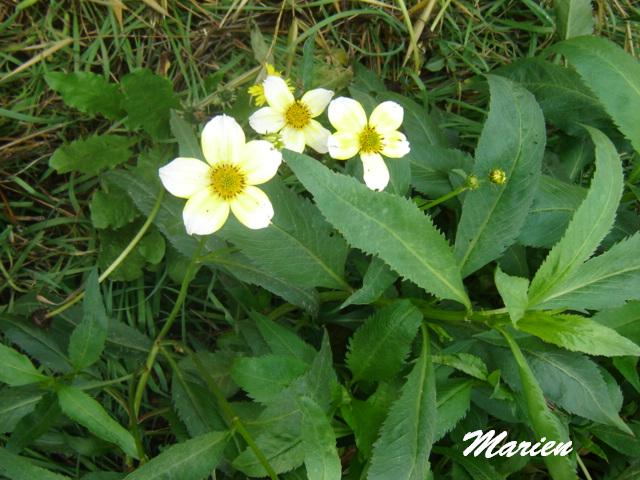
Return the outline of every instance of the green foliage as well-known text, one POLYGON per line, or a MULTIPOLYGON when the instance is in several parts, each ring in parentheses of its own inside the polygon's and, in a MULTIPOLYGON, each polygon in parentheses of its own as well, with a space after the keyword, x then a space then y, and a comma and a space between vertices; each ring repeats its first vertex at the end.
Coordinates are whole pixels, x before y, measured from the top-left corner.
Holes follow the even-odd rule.
POLYGON ((529 287, 529 283, 528 279, 507 275, 498 267, 495 273, 495 283, 509 314, 510 318, 514 325, 523 317, 528 304, 528 300, 527 291, 529 287))
POLYGON ((294 380, 307 370, 308 365, 295 357, 280 355, 266 355, 259 357, 238 358, 234 364, 232 374, 234 381, 250 395, 254 400, 265 403, 271 401, 278 395, 278 391, 285 388, 294 380))
POLYGON ((438 386, 437 397, 437 423, 433 439, 434 442, 438 441, 454 428, 459 421, 466 415, 471 405, 471 400, 472 382, 468 380, 455 379, 438 386))
POLYGON ((301 397, 299 401, 302 413, 302 437, 306 471, 308 480, 340 480, 341 476, 341 465, 336 446, 335 433, 324 412, 313 400, 307 397, 301 397))
POLYGON ((91 200, 90 206, 91 214, 91 221, 94 226, 99 229, 109 228, 118 229, 130 223, 136 218, 137 214, 135 207, 128 196, 123 192, 114 186, 107 192, 100 190, 95 192, 91 200))
POLYGON ((0 472, 5 476, 11 480, 31 480, 35 478, 43 480, 68 480, 70 477, 54 473, 35 465, 26 458, 11 453, 4 448, 0 448, 0 472))
POLYGON ((18 386, 41 382, 48 378, 39 372, 32 364, 29 358, 10 347, 0 344, 0 363, 3 367, 0 371, 0 381, 11 386, 18 386))
POLYGON ((590 35, 593 31, 593 17, 591 4, 591 0, 554 0, 556 16, 556 24, 561 38, 566 39, 586 35, 590 35))
POLYGON ((133 143, 132 139, 116 135, 109 134, 105 135, 94 135, 82 140, 77 140, 69 144, 59 147, 50 158, 49 165, 59 173, 78 172, 92 175, 96 175, 102 171, 116 166, 127 161, 131 155, 130 148, 133 143))
POLYGON ((391 270, 382 260, 377 257, 373 257, 367 269, 362 281, 362 287, 357 290, 349 296, 341 306, 341 309, 353 304, 360 305, 365 305, 375 302, 385 291, 389 287, 396 281, 398 277, 396 273, 391 270))

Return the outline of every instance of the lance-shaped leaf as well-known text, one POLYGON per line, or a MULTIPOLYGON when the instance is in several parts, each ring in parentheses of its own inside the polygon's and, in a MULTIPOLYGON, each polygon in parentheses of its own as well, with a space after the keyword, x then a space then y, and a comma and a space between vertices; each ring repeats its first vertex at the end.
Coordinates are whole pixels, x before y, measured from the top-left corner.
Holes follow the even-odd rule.
POLYGON ((341 480, 341 464, 336 447, 336 438, 333 429, 322 408, 315 403, 311 398, 304 396, 299 399, 299 403, 302 413, 302 437, 306 471, 308 480, 341 480))
POLYGON ((495 283, 499 293, 502 298, 511 319, 514 325, 522 318, 526 309, 528 300, 527 296, 527 292, 529 285, 528 279, 509 275, 505 273, 498 267, 495 273, 495 283))
POLYGON ((438 297, 456 300, 469 308, 470 303, 450 247, 444 237, 434 227, 430 218, 424 214, 408 200, 385 192, 374 192, 353 178, 333 172, 316 160, 304 155, 286 151, 287 162, 298 178, 312 194, 320 210, 330 223, 339 230, 351 245, 371 254, 378 255, 398 273, 438 297))
POLYGON ((590 35, 593 31, 593 15, 592 11, 591 0, 554 0, 556 16, 556 25, 560 35, 563 39, 567 39, 583 35, 590 35))
POLYGON ((0 343, 0 381, 11 386, 17 386, 40 382, 49 378, 42 374, 34 367, 29 358, 13 349, 0 343))
POLYGON ((506 183, 498 185, 487 182, 478 189, 468 192, 465 198, 455 243, 455 253, 465 277, 497 258, 515 241, 525 220, 536 190, 546 140, 544 118, 534 96, 522 87, 505 78, 489 75, 491 98, 489 114, 476 149, 476 162, 473 173, 480 179, 486 179, 492 169, 502 169, 506 175, 506 183))
POLYGON ((0 474, 5 478, 13 480, 31 480, 35 479, 42 480, 70 480, 71 477, 55 473, 35 465, 27 458, 13 454, 3 448, 0 448, 0 474))
POLYGON ((341 306, 340 308, 344 308, 352 304, 363 305, 369 304, 374 302, 397 280, 398 276, 395 272, 390 269, 387 264, 377 257, 373 257, 363 278, 362 287, 349 296, 341 306))

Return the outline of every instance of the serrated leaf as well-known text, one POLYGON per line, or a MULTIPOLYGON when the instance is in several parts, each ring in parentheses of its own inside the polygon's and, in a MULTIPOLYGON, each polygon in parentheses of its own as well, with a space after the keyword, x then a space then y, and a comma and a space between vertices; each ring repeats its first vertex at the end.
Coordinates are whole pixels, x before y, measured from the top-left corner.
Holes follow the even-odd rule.
POLYGON ((261 335, 273 353, 279 355, 291 356, 309 364, 316 357, 316 353, 313 348, 292 331, 285 327, 254 311, 251 316, 252 316, 261 335))
POLYGON ((169 132, 170 112, 172 108, 179 108, 179 103, 173 92, 173 86, 169 79, 156 75, 145 68, 123 76, 121 83, 125 97, 123 105, 128 115, 128 126, 133 129, 141 127, 154 138, 161 139, 168 137, 169 132))
POLYGON ((623 190, 623 179, 622 166, 615 148, 609 139, 602 132, 586 126, 596 147, 596 170, 587 196, 574 215, 563 237, 552 249, 532 280, 529 292, 529 308, 537 307, 558 291, 559 286, 571 278, 580 265, 591 256, 613 225, 616 211, 623 190))
POLYGON ((222 459, 229 435, 227 432, 210 432, 178 444, 173 445, 125 477, 125 480, 201 480, 209 476, 222 459))
POLYGON ((373 480, 386 480, 390 478, 401 480, 423 480, 429 472, 429 457, 437 426, 437 418, 435 380, 431 360, 429 341, 426 329, 423 327, 422 351, 404 385, 399 398, 394 402, 382 427, 380 437, 375 444, 368 479, 373 480))
POLYGON ((31 461, 25 457, 19 456, 9 452, 5 449, 0 447, 0 474, 11 480, 70 480, 70 477, 55 473, 35 465, 31 461))
POLYGON ((18 454, 28 445, 52 428, 59 418, 61 413, 57 400, 54 394, 46 394, 40 401, 33 412, 22 418, 13 431, 11 436, 6 444, 7 451, 18 454))
POLYGON ((506 477, 495 469, 490 460, 482 456, 477 457, 473 456, 464 456, 458 449, 439 447, 434 447, 434 452, 447 458, 452 460, 456 464, 461 466, 468 473, 468 477, 459 476, 461 478, 477 480, 504 480, 506 477))
POLYGON ((621 131, 631 142, 636 151, 640 152, 640 125, 637 120, 637 113, 640 109, 640 65, 636 59, 614 43, 602 37, 585 36, 568 40, 552 46, 552 51, 561 53, 577 71, 586 85, 592 90, 621 131))
POLYGON ((22 418, 33 411, 38 403, 44 395, 44 391, 36 389, 32 386, 24 387, 5 387, 0 390, 0 433, 6 433, 11 432, 22 418))
POLYGON ((377 257, 373 257, 363 278, 362 287, 357 290, 346 299, 340 307, 341 309, 353 304, 360 305, 364 305, 372 303, 379 299, 382 294, 397 280, 398 275, 389 268, 382 260, 377 257))
POLYGON ((119 120, 125 113, 122 107, 123 97, 117 85, 109 82, 102 76, 89 72, 75 72, 66 74, 61 72, 50 72, 45 75, 45 79, 50 87, 61 95, 66 104, 84 113, 94 115, 99 113, 111 120, 119 120))
POLYGON ((507 179, 505 184, 497 185, 487 182, 479 188, 468 192, 465 197, 455 243, 455 254, 461 267, 463 276, 467 276, 488 263, 500 257, 503 253, 516 239, 525 220, 534 195, 539 177, 546 139, 544 117, 533 95, 520 86, 502 77, 488 76, 491 95, 490 110, 476 149, 476 161, 473 173, 479 179, 486 179, 491 170, 498 168, 504 171, 507 179))
POLYGON ((410 138, 411 144, 411 150, 406 157, 410 162, 411 176, 411 183, 416 190, 432 198, 440 197, 450 192, 454 187, 451 180, 452 171, 457 170, 465 172, 471 172, 473 161, 468 154, 460 150, 432 144, 424 137, 410 138))
POLYGON ((59 404, 64 414, 81 425, 87 428, 93 434, 102 439, 117 445, 128 455, 134 458, 138 458, 135 442, 131 434, 111 417, 97 401, 82 391, 77 388, 69 386, 62 386, 57 392, 59 404))
POLYGON ((49 165, 59 173, 78 172, 92 175, 96 175, 102 171, 116 166, 127 161, 131 155, 130 148, 135 140, 125 137, 107 134, 108 135, 94 135, 84 139, 76 140, 60 147, 54 152, 49 161, 49 165))
POLYGON ((612 329, 621 335, 626 337, 635 343, 640 343, 640 302, 636 301, 627 304, 621 307, 610 309, 602 310, 592 317, 592 320, 612 329))
POLYGON ((593 33, 593 15, 592 11, 591 0, 554 0, 556 16, 556 26, 562 39, 566 39, 584 35, 589 35, 593 33))
POLYGON ((397 272, 426 290, 440 297, 455 300, 468 307, 470 302, 466 293, 450 247, 445 239, 432 224, 431 219, 420 211, 414 204, 403 198, 383 192, 374 192, 353 178, 332 172, 319 162, 307 156, 293 152, 285 151, 286 160, 298 178, 313 195, 316 203, 323 214, 343 235, 351 245, 368 253, 378 255, 397 272))
POLYGON ((34 367, 29 358, 10 347, 0 343, 0 365, 3 365, 0 369, 0 382, 6 383, 10 386, 18 386, 41 382, 49 378, 42 374, 34 367))
POLYGON ((422 320, 422 313, 407 300, 402 300, 379 310, 365 321, 356 331, 350 341, 346 362, 353 375, 353 380, 382 380, 392 377, 400 371, 422 320))
POLYGON ((529 286, 529 280, 525 278, 507 275, 498 267, 495 272, 495 284, 506 307, 512 322, 515 326, 522 317, 527 307, 528 301, 527 291, 529 286))
POLYGON ((308 364, 292 356, 278 355, 266 355, 259 357, 249 357, 237 358, 232 369, 232 377, 236 383, 248 393, 250 397, 259 402, 266 403, 272 400, 295 379, 302 375, 308 369, 308 364))
POLYGON ((442 385, 438 385, 437 398, 437 423, 433 439, 434 442, 438 441, 454 428, 461 419, 465 417, 470 407, 471 397, 472 381, 468 380, 452 379, 442 385))
POLYGON ((336 447, 336 438, 332 427, 323 410, 310 397, 301 397, 299 401, 302 413, 302 436, 304 455, 304 460, 308 480, 340 480, 342 471, 340 459, 336 447))
POLYGON ((577 315, 561 314, 555 315, 545 312, 527 312, 517 325, 518 329, 536 336, 547 342, 551 343, 572 351, 578 351, 592 355, 617 356, 632 355, 636 356, 640 355, 640 347, 611 329, 600 324, 588 318, 577 315))
POLYGON ((91 221, 95 228, 102 229, 109 227, 117 229, 126 225, 134 220, 138 214, 137 210, 130 199, 126 194, 116 187, 110 187, 108 193, 101 190, 96 191, 92 198, 90 203, 91 221))
POLYGON ((179 417, 185 425, 190 435, 194 437, 208 432, 221 429, 225 426, 223 421, 218 414, 218 407, 217 403, 208 390, 202 386, 186 380, 183 373, 179 369, 173 371, 172 386, 172 402, 179 417))
POLYGON ((488 370, 486 365, 480 357, 472 354, 460 352, 461 353, 445 353, 432 356, 433 363, 444 365, 454 368, 480 380, 486 380, 488 375, 488 370))

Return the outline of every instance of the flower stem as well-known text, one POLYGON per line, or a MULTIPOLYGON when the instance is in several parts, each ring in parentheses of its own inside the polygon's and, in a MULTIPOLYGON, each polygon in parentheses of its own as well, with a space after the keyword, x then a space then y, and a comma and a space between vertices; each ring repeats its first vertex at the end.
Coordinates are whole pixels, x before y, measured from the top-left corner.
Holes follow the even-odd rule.
POLYGON ((469 189, 468 185, 463 185, 438 198, 434 200, 423 203, 418 205, 421 210, 427 210, 432 208, 438 205, 443 202, 455 197, 469 189))

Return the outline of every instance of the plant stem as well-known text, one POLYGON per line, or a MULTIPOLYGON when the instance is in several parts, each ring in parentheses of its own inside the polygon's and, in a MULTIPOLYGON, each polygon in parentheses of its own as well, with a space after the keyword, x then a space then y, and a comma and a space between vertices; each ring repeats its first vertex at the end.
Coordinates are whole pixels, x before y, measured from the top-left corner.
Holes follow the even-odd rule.
POLYGON ((421 210, 427 210, 432 208, 438 205, 443 202, 455 197, 460 194, 469 189, 468 185, 463 185, 440 197, 434 200, 418 205, 421 210))

